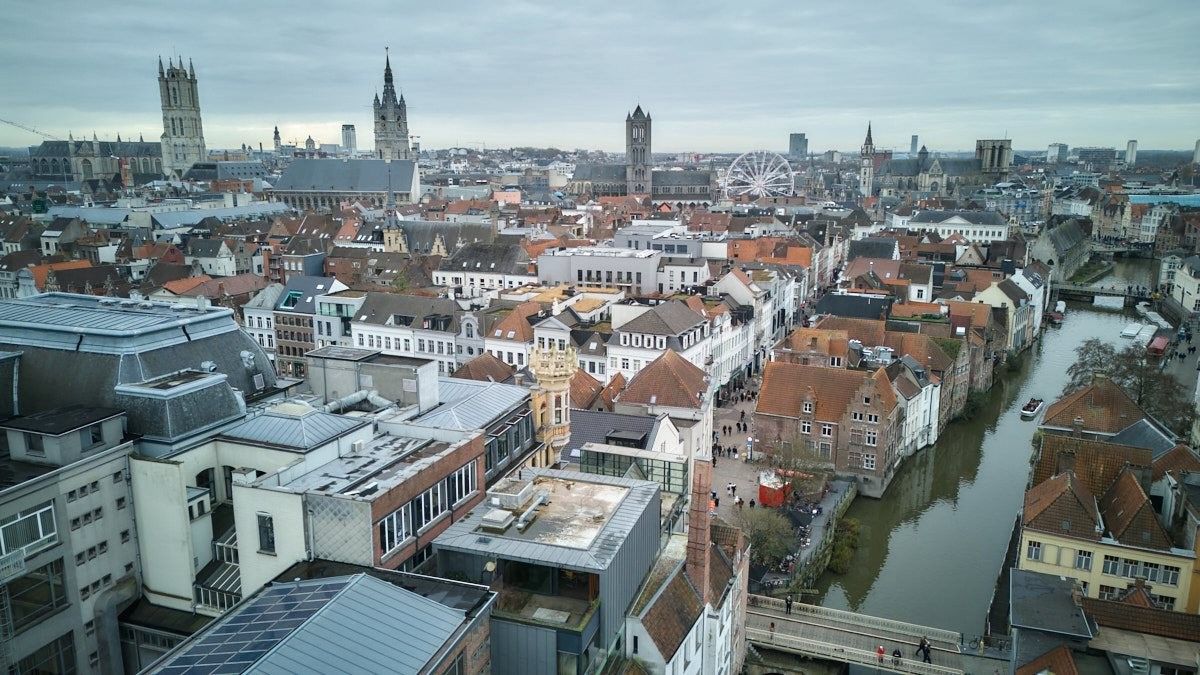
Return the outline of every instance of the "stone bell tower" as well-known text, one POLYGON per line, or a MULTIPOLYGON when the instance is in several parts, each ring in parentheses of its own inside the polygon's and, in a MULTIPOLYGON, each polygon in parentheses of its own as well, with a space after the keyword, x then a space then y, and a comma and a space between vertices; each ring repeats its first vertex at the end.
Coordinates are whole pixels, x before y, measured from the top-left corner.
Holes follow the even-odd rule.
POLYGON ((574 347, 568 346, 564 349, 553 347, 543 348, 535 347, 530 354, 529 367, 538 383, 533 392, 536 427, 540 435, 540 440, 546 445, 549 459, 557 458, 570 438, 570 382, 578 367, 577 355, 574 347))

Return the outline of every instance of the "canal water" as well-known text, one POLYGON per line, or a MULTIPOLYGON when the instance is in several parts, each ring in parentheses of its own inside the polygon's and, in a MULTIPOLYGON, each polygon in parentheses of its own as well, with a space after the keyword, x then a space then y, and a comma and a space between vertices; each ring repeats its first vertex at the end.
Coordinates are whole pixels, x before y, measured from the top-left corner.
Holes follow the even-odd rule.
MULTIPOLYGON (((1028 478, 1035 422, 1021 420, 1018 409, 1032 396, 1052 401, 1061 394, 1078 345, 1090 336, 1121 344, 1120 330, 1131 320, 1128 313, 1097 311, 1084 304, 1071 304, 1062 326, 1045 328, 1041 340, 1018 359, 1008 372, 999 369, 995 385, 974 417, 951 422, 935 445, 919 452, 903 466, 880 501, 859 497, 846 514, 861 523, 859 546, 847 575, 825 574, 817 585, 819 603, 826 606, 958 631, 968 636, 980 635, 1028 478)), ((1151 261, 1131 261, 1105 279, 1108 283, 1135 284, 1148 282, 1151 261)))

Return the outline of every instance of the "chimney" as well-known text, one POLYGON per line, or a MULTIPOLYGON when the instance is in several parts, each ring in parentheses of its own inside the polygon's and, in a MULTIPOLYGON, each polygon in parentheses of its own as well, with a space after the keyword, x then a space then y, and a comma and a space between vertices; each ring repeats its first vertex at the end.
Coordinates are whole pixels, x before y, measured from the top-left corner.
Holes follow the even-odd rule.
POLYGON ((1073 419, 1072 428, 1072 436, 1077 437, 1077 438, 1082 436, 1084 421, 1082 417, 1077 417, 1073 419))
POLYGON ((709 576, 709 549, 711 545, 711 526, 709 512, 709 505, 712 482, 712 461, 707 452, 701 451, 693 458, 693 479, 691 499, 688 521, 688 536, 685 569, 686 574, 700 593, 704 603, 711 603, 709 576))

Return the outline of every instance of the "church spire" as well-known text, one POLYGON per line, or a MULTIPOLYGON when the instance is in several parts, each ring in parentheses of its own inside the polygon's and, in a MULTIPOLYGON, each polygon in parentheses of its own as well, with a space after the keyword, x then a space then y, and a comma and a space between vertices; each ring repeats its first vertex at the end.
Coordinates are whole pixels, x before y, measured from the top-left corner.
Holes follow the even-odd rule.
POLYGON ((390 64, 390 55, 389 48, 385 46, 385 71, 384 76, 385 86, 389 86, 393 84, 393 76, 390 64))
POLYGON ((158 58, 158 72, 160 77, 164 76, 164 68, 163 63, 161 59, 161 54, 158 58))
POLYGON ((864 145, 873 147, 872 133, 871 124, 869 120, 868 127, 866 137, 864 145))

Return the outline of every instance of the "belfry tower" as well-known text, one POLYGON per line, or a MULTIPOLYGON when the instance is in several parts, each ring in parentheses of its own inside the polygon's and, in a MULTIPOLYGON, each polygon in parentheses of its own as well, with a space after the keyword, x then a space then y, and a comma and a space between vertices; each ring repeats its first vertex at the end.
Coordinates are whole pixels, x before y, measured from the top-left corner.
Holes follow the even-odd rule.
POLYGON ((385 58, 384 85, 382 100, 377 93, 373 102, 375 151, 378 159, 411 159, 406 108, 406 104, 402 94, 397 98, 389 54, 385 58))

